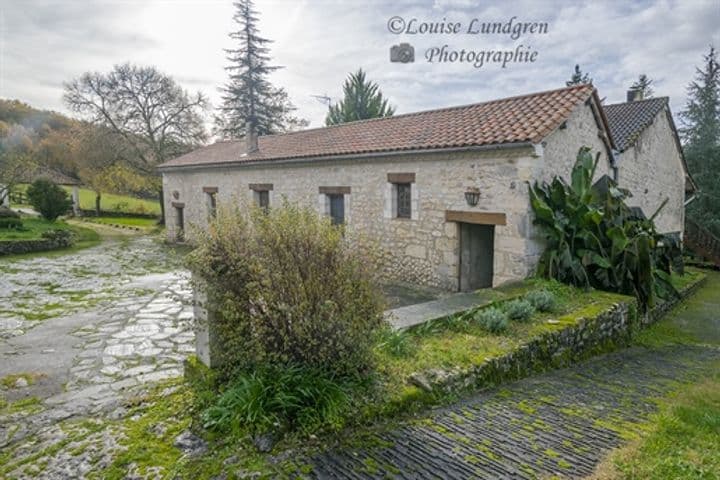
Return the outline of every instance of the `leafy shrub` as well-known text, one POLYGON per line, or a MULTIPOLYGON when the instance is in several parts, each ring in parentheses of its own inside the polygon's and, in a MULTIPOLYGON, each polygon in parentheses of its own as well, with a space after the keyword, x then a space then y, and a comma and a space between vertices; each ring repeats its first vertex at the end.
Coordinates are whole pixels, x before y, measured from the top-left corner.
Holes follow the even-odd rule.
POLYGON ((66 191, 49 180, 45 179, 37 179, 28 187, 26 192, 30 205, 37 211, 48 221, 54 221, 60 216, 68 212, 72 205, 72 201, 66 191))
POLYGON ((72 244, 75 238, 73 233, 71 231, 62 229, 53 229, 42 232, 41 237, 44 239, 49 240, 55 242, 59 244, 64 244, 68 245, 72 244))
POLYGON ((252 372, 240 374, 229 387, 218 399, 215 405, 204 411, 203 418, 205 427, 217 431, 241 431, 246 428, 258 433, 279 430, 296 430, 307 433, 323 428, 339 429, 343 422, 343 414, 349 403, 349 397, 343 386, 326 373, 320 370, 297 367, 274 366, 261 368, 252 372))
POLYGON ((535 309, 532 303, 525 299, 516 299, 507 303, 505 307, 506 314, 510 319, 524 322, 529 320, 534 313, 535 309))
POLYGON ((532 209, 535 215, 534 224, 538 225, 545 238, 546 246, 538 265, 538 274, 573 285, 596 288, 635 296, 643 309, 653 305, 656 296, 664 298, 678 293, 669 281, 672 268, 682 273, 680 245, 666 235, 657 234, 653 220, 665 203, 648 219, 635 213, 624 201, 632 194, 606 175, 592 185, 599 157, 593 158, 589 148, 581 147, 568 184, 563 178, 555 177, 551 183, 534 184, 529 188, 532 209))
POLYGON ((383 325, 383 301, 374 279, 371 261, 361 253, 357 238, 353 241, 343 235, 343 230, 332 225, 329 218, 319 216, 316 211, 286 204, 266 211, 256 208, 220 206, 217 215, 206 230, 197 232, 197 249, 189 255, 189 266, 200 281, 197 286, 207 291, 209 308, 216 318, 211 328, 215 332, 217 363, 227 379, 236 371, 247 371, 259 366, 292 364, 342 375, 362 374, 370 368, 378 329, 383 325))
POLYGON ((543 289, 541 290, 534 290, 525 295, 525 299, 537 310, 543 312, 551 312, 555 307, 557 302, 556 297, 551 291, 543 289))
POLYGON ((407 330, 392 330, 389 326, 383 330, 377 347, 395 357, 405 357, 409 356, 415 351, 416 347, 412 336, 407 330))
POLYGON ((493 333, 500 333, 504 331, 508 328, 508 317, 503 311, 495 307, 491 307, 482 309, 475 313, 475 321, 484 328, 493 333))

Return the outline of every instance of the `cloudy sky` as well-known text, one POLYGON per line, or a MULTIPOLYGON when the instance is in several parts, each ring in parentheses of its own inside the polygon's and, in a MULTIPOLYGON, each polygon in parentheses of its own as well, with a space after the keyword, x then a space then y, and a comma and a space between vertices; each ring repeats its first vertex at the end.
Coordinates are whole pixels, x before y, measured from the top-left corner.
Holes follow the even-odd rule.
MULTIPOLYGON (((566 1, 387 0, 256 0, 261 33, 274 41, 272 52, 275 63, 286 67, 273 74, 272 82, 287 89, 302 116, 314 126, 322 125, 326 108, 313 94, 340 98, 342 81, 350 71, 363 67, 401 113, 480 101, 564 86, 576 63, 589 72, 602 97, 609 103, 623 101, 628 86, 643 72, 653 78, 656 95, 667 95, 676 114, 685 104, 685 88, 711 43, 720 46, 720 0, 566 1), (471 63, 427 62, 427 50, 446 46, 449 51, 506 51, 537 52, 534 62, 483 65, 479 69, 471 63), (547 34, 525 34, 516 39, 504 34, 469 35, 465 33, 473 20, 480 22, 547 22, 547 34), (391 17, 400 17, 405 24, 429 22, 461 23, 458 34, 393 34, 388 25, 391 17), (414 46, 416 62, 407 64, 389 62, 389 47, 404 41, 414 46)), ((227 35, 234 28, 232 0, 128 0, 120 1, 64 0, 60 1, 0 0, 0 97, 20 99, 36 107, 67 112, 61 100, 63 83, 86 71, 106 71, 121 62, 156 65, 191 91, 204 91, 215 105, 219 103, 219 88, 226 80, 224 49, 234 46, 227 35)))

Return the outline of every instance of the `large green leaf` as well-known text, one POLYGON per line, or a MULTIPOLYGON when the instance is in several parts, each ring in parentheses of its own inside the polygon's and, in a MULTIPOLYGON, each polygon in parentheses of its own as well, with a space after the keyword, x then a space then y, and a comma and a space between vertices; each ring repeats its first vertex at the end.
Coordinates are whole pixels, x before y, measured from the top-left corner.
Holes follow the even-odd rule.
POLYGON ((551 182, 535 183, 530 189, 531 206, 535 215, 534 223, 539 226, 546 240, 546 249, 539 262, 538 273, 568 283, 635 295, 642 307, 653 305, 655 294, 664 298, 674 292, 667 276, 670 271, 682 272, 681 251, 678 239, 667 238, 657 233, 652 219, 637 218, 624 201, 632 195, 607 176, 591 185, 599 159, 599 153, 594 160, 589 148, 584 147, 579 150, 569 186, 561 177, 555 177, 551 182))

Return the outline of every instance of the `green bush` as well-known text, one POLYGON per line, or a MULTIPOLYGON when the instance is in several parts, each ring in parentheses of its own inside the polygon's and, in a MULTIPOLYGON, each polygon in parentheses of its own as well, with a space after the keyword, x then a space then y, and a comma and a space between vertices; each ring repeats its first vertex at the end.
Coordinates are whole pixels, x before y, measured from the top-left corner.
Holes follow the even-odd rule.
POLYGON ((588 146, 579 150, 569 183, 557 176, 550 182, 536 183, 529 187, 530 199, 535 218, 533 222, 543 235, 546 247, 538 263, 538 275, 556 279, 564 283, 587 288, 591 287, 635 296, 643 310, 654 305, 656 297, 665 298, 679 295, 669 280, 672 270, 683 273, 680 239, 656 232, 654 219, 665 205, 667 199, 649 219, 640 216, 626 204, 626 199, 632 196, 630 192, 619 187, 615 181, 606 175, 593 183, 600 153, 594 159, 588 146))
POLYGON ((208 306, 216 318, 212 326, 217 342, 214 347, 218 365, 227 379, 235 372, 271 365, 294 365, 327 371, 340 376, 366 373, 371 367, 377 332, 383 324, 383 300, 375 281, 371 262, 358 245, 359 239, 348 239, 341 229, 332 225, 329 218, 318 215, 316 211, 286 204, 266 211, 256 208, 220 206, 217 215, 206 230, 196 232, 198 248, 189 255, 189 265, 208 297, 208 306))
POLYGON ((58 217, 67 213, 72 206, 72 200, 64 189, 47 179, 37 179, 27 188, 26 193, 30 205, 48 221, 55 221, 58 217))
POLYGON ((349 397, 343 386, 322 370, 293 367, 274 366, 261 368, 252 372, 241 374, 218 399, 215 405, 207 409, 202 415, 205 428, 222 432, 240 432, 247 430, 257 433, 272 431, 297 430, 308 434, 322 428, 339 429, 343 423, 344 413, 349 403, 349 397))
POLYGON ((44 239, 52 241, 69 245, 72 244, 75 239, 75 235, 71 231, 62 229, 55 229, 42 232, 41 237, 44 239))
POLYGON ((482 309, 475 313, 474 318, 482 327, 493 333, 499 333, 503 332, 507 329, 509 324, 507 315, 501 310, 495 307, 490 307, 488 308, 482 309))
POLYGON ((406 330, 394 330, 388 326, 387 328, 382 331, 378 345, 378 348, 395 357, 405 357, 409 356, 415 351, 416 347, 412 335, 406 330))
POLYGON ((525 322, 531 318, 535 310, 535 309, 532 303, 525 299, 516 299, 506 303, 505 310, 509 319, 525 322))
POLYGON ((550 312, 555 308, 557 301, 556 296, 548 290, 543 289, 541 290, 534 290, 525 295, 525 299, 537 310, 543 312, 550 312))

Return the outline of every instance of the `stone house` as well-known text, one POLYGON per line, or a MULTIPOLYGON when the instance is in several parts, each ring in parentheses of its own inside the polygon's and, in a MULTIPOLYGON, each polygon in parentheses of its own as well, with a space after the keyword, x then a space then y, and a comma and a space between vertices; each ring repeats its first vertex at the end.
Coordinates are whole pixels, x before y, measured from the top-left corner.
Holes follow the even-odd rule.
POLYGON ((633 196, 628 203, 632 206, 640 207, 647 216, 653 215, 658 208, 665 203, 655 221, 658 231, 665 233, 679 233, 681 239, 684 228, 684 215, 685 207, 696 187, 688 173, 679 138, 670 110, 668 97, 643 99, 638 97, 638 92, 630 90, 627 103, 607 105, 603 107, 609 122, 611 134, 617 149, 616 159, 618 164, 620 184, 632 192, 633 196), (678 181, 684 178, 684 189, 678 188, 678 181))
MULTIPOLYGON (((168 238, 180 239, 190 223, 203 228, 218 202, 245 201, 272 207, 284 198, 310 207, 378 241, 387 278, 454 291, 490 287, 531 275, 542 250, 533 226, 526 181, 549 180, 555 175, 568 177, 580 146, 587 146, 601 155, 597 176, 608 175, 633 185, 638 201, 645 207, 656 203, 656 192, 644 188, 651 183, 674 197, 683 195, 685 172, 676 151, 660 152, 655 159, 645 159, 645 152, 674 148, 672 125, 660 117, 649 129, 649 147, 628 148, 618 157, 610 124, 593 85, 582 85, 491 101, 256 138, 251 134, 243 141, 218 142, 162 164, 168 238), (662 169, 647 169, 650 161, 664 165, 662 169)), ((666 211, 668 228, 682 229, 682 209, 666 211)))

